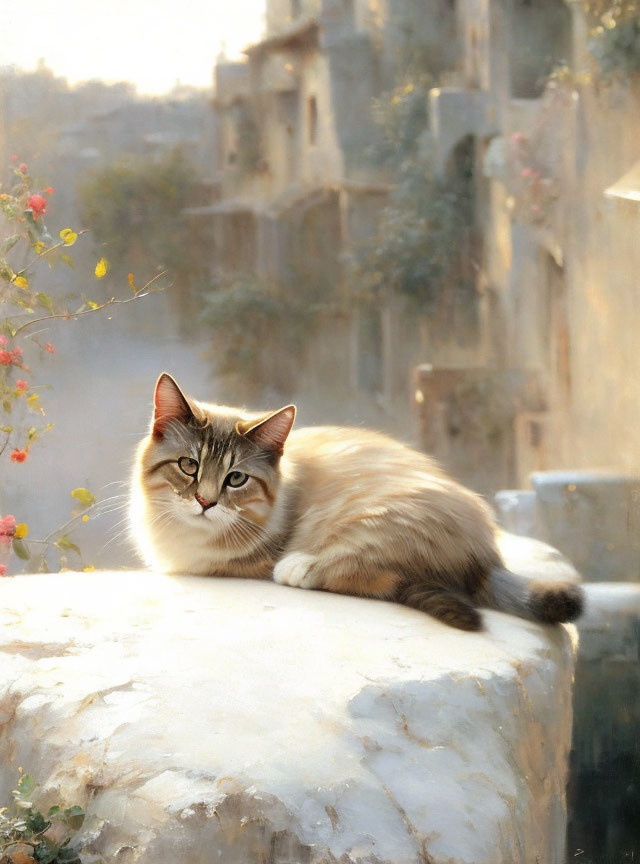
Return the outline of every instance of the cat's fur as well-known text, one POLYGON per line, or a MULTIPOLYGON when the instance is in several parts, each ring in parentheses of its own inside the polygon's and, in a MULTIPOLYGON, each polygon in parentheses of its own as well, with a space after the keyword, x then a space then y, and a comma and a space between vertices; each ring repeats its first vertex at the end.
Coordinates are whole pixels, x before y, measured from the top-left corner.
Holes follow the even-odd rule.
POLYGON ((426 456, 384 435, 359 429, 320 427, 290 432, 296 414, 293 405, 265 415, 188 400, 170 375, 161 375, 156 386, 152 432, 141 442, 136 461, 131 512, 133 537, 147 563, 160 571, 270 579, 289 585, 394 600, 422 610, 451 625, 468 631, 482 628, 478 607, 485 606, 546 623, 572 620, 582 612, 582 592, 575 583, 532 582, 507 571, 496 545, 496 528, 489 510, 480 497, 449 478, 426 456), (239 488, 230 487, 247 475, 249 479, 239 488), (193 477, 178 466, 179 459, 193 477))

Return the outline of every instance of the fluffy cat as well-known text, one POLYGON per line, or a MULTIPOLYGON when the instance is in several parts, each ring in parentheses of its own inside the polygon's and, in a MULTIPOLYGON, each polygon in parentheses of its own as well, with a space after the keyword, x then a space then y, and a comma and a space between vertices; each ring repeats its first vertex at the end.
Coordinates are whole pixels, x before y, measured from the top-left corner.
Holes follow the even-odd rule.
POLYGON ((582 612, 582 593, 578 584, 531 581, 507 571, 495 543, 496 527, 487 506, 479 496, 450 479, 426 456, 382 434, 351 428, 319 427, 291 431, 296 413, 292 404, 269 414, 252 414, 236 409, 206 404, 187 398, 166 372, 157 380, 152 430, 139 446, 134 473, 131 520, 133 538, 147 563, 159 571, 269 579, 288 585, 393 600, 427 612, 444 623, 469 631, 482 629, 479 606, 502 610, 532 620, 549 623, 573 620, 582 612))

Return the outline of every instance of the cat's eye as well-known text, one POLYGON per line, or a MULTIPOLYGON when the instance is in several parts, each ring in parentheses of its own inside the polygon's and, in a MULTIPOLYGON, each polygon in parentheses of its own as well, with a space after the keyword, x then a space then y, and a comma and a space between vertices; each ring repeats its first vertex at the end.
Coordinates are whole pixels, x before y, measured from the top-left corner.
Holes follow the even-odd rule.
POLYGON ((199 464, 197 460, 189 457, 181 457, 178 461, 178 465, 182 472, 189 476, 196 476, 199 468, 199 464))
POLYGON ((226 478, 226 484, 232 488, 238 488, 244 485, 248 481, 249 475, 239 471, 233 471, 228 474, 226 478))

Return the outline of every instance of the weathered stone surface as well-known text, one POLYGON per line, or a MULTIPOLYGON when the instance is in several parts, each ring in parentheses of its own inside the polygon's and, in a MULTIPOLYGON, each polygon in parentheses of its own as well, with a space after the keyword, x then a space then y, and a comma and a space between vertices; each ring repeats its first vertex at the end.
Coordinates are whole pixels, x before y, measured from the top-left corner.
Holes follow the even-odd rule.
MULTIPOLYGON (((45 805, 47 794, 87 805, 86 843, 98 862, 243 862, 394 862, 486 862, 490 864, 560 864, 564 859, 566 769, 571 727, 572 628, 545 628, 497 613, 485 612, 486 634, 458 633, 418 612, 391 604, 286 588, 274 584, 124 572, 25 576, 0 582, 0 791, 6 799, 20 764, 39 778, 45 805)), ((534 548, 516 544, 522 555, 534 548)))

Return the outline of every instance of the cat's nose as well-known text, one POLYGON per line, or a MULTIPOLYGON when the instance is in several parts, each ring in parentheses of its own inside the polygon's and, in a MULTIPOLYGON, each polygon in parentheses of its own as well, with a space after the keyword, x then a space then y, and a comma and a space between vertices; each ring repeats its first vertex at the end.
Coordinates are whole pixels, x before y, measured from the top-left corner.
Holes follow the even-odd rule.
POLYGON ((197 493, 195 493, 195 498, 202 507, 204 512, 214 506, 217 502, 213 501, 213 502, 208 501, 201 496, 197 493))

